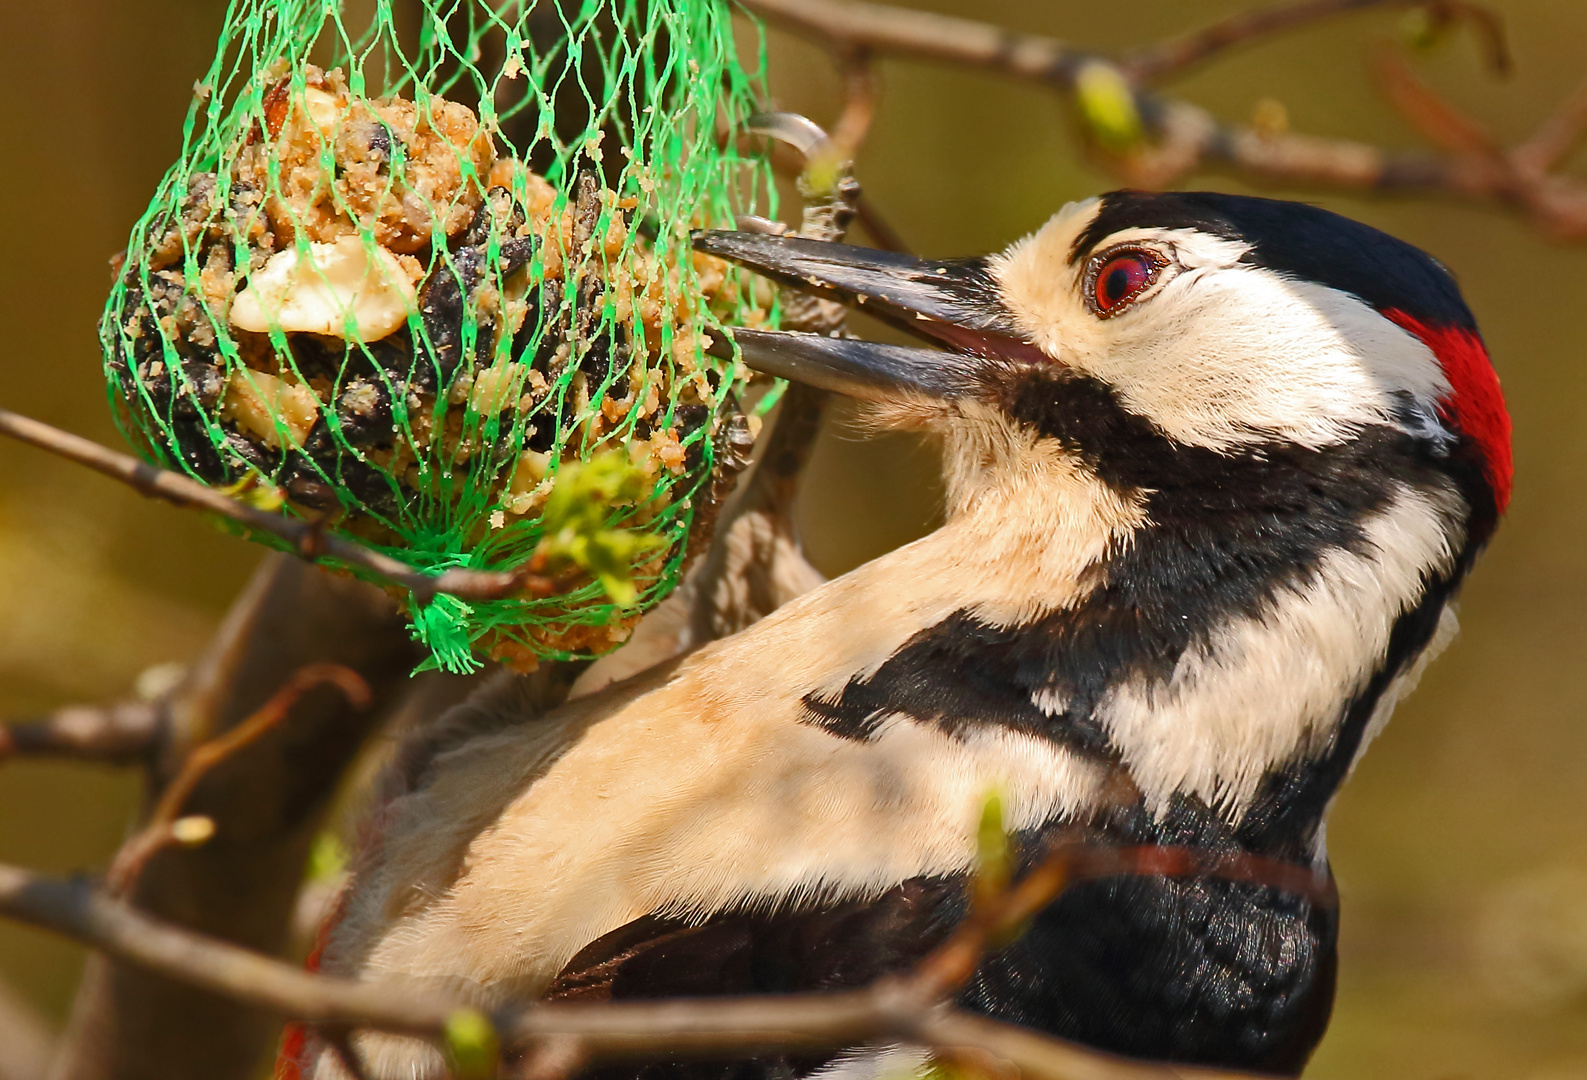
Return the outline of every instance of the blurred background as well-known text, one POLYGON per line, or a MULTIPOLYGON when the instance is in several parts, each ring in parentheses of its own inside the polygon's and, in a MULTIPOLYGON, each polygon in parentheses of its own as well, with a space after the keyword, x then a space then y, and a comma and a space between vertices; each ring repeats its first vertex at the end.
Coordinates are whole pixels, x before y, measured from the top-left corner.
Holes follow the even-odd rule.
MULTIPOLYGON (((1455 271, 1482 325, 1514 415, 1517 481, 1512 511, 1461 600, 1462 634, 1376 744, 1340 800, 1328 834, 1343 897, 1343 976, 1333 1025, 1308 1074, 1321 1080, 1587 1079, 1587 444, 1587 247, 1554 244, 1517 216, 1431 198, 1368 199, 1289 190, 1425 247, 1455 271)), ((0 21, 0 167, 0 405, 118 445, 104 400, 94 324, 110 282, 108 263, 176 153, 192 84, 207 66, 224 9, 221 0, 56 0, 5 4, 0 21)), ((17 719, 66 703, 125 695, 151 667, 193 657, 260 556, 259 549, 27 448, 0 442, 0 716, 17 719)), ((1035 87, 927 63, 883 59, 881 108, 857 166, 870 197, 914 250, 943 256, 989 252, 1035 228, 1061 204, 1113 186, 1085 162, 1064 107, 1035 87)), ((1247 120, 1265 99, 1282 103, 1295 130, 1411 147, 1418 140, 1372 90, 1367 59, 1400 33, 1396 12, 1344 17, 1229 55, 1170 88, 1230 120, 1247 120)), ((833 575, 930 529, 938 511, 931 448, 901 436, 864 440, 838 416, 822 436, 799 507, 813 561, 833 575)), ((1507 81, 1486 73, 1472 39, 1461 31, 1412 62, 1433 87, 1509 140, 1526 134, 1587 72, 1587 5, 1549 0, 1500 0, 1518 65, 1507 81)), ((54 872, 103 867, 137 806, 135 776, 81 764, 0 764, 0 860, 54 872)), ((1127 4, 1032 0, 911 0, 913 5, 988 20, 1105 50, 1140 45, 1252 4, 1135 0, 1127 4)), ((0 922, 0 976, 55 1022, 64 1018, 83 955, 75 947, 0 922)), ((767 39, 775 103, 830 124, 842 103, 828 56, 775 31, 767 39)), ((1245 190, 1215 175, 1194 186, 1245 190)))

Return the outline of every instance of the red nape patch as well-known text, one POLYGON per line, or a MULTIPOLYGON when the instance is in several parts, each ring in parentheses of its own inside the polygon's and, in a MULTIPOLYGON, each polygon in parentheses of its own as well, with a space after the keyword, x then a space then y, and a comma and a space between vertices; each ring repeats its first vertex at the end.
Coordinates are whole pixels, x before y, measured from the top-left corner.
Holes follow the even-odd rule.
POLYGON ((1483 469, 1495 498, 1497 508, 1502 514, 1509 501, 1513 475, 1511 440, 1511 423, 1498 378, 1481 339, 1473 330, 1426 323, 1404 312, 1392 309, 1383 311, 1384 316, 1421 339, 1437 357, 1450 384, 1452 393, 1440 403, 1440 412, 1477 445, 1483 456, 1483 469))

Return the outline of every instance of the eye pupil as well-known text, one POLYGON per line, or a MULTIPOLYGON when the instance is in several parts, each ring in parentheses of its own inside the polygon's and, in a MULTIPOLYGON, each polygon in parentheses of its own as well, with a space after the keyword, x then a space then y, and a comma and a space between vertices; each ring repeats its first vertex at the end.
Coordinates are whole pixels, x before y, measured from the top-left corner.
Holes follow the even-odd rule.
POLYGON ((1094 302, 1099 311, 1106 313, 1117 309, 1151 284, 1156 265, 1146 256, 1138 253, 1130 253, 1115 257, 1105 264, 1096 276, 1094 290, 1094 302))
POLYGON ((1106 294, 1110 305, 1115 305, 1124 298, 1128 290, 1130 282, 1130 275, 1128 270, 1121 266, 1111 270, 1106 279, 1106 294))

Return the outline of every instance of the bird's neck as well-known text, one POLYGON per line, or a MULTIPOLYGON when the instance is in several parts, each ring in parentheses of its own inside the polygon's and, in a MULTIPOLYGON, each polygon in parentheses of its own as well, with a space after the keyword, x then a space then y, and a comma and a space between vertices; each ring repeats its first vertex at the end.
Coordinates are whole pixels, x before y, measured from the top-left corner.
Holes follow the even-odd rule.
POLYGON ((992 448, 999 473, 950 472, 950 516, 940 530, 824 586, 774 615, 744 641, 745 657, 788 656, 778 691, 804 700, 807 720, 843 737, 865 739, 898 719, 964 732, 991 725, 1042 735, 1093 759, 1126 769, 1151 813, 1166 814, 1175 798, 1194 799, 1234 824, 1255 816, 1289 834, 1312 829, 1375 723, 1380 723, 1440 625, 1446 598, 1463 569, 1460 499, 1450 489, 1387 481, 1365 496, 1354 471, 1290 462, 1303 476, 1271 481, 1246 505, 1231 497, 1234 485, 1192 476, 1174 490, 1119 490, 1050 444, 992 448))

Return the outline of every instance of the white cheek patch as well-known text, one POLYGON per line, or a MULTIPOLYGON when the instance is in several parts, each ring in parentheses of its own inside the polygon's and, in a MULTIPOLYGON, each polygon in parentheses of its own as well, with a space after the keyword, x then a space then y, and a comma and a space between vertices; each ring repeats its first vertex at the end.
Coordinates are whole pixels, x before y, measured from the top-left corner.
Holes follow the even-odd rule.
POLYGON ((1278 595, 1263 615, 1230 621, 1207 645, 1184 655, 1166 686, 1127 685, 1110 694, 1100 709, 1113 741, 1150 804, 1159 811, 1176 791, 1197 795, 1237 820, 1249 807, 1265 775, 1304 754, 1321 752, 1335 732, 1341 703, 1352 699, 1375 673, 1397 619, 1421 598, 1426 576, 1447 571, 1462 540, 1460 499, 1452 493, 1429 493, 1406 488, 1388 509, 1365 524, 1366 547, 1360 554, 1336 548, 1323 557, 1308 583, 1278 595))
POLYGON ((1350 439, 1364 425, 1387 424, 1420 429, 1450 386, 1434 354, 1416 336, 1392 323, 1354 295, 1241 262, 1249 245, 1188 229, 1130 229, 1111 234, 1098 247, 1134 242, 1172 257, 1161 284, 1114 318, 1098 318, 1082 297, 1083 268, 1068 263, 1073 242, 1095 212, 1062 215, 990 263, 1019 332, 1056 359, 1111 386, 1124 406, 1181 443, 1223 450, 1277 439, 1317 448, 1350 439))

